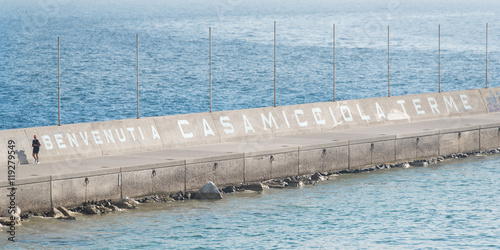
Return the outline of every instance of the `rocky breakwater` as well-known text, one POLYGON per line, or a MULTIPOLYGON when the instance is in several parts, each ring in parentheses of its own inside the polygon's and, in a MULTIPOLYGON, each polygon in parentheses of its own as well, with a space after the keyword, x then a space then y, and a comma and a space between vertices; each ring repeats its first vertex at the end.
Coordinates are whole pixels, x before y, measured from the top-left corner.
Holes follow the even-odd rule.
POLYGON ((197 199, 222 199, 222 194, 221 190, 219 190, 213 182, 209 181, 197 192, 193 194, 192 198, 197 199))
POLYGON ((86 202, 79 206, 74 208, 69 209, 61 206, 52 208, 48 211, 36 213, 37 212, 29 212, 22 215, 22 219, 28 219, 34 216, 49 217, 59 219, 76 220, 75 216, 80 215, 93 215, 104 214, 117 211, 120 211, 124 209, 131 209, 136 208, 139 202, 133 199, 125 197, 117 201, 106 200, 86 202))
POLYGON ((221 199, 227 194, 242 192, 262 192, 266 189, 273 188, 294 188, 301 187, 305 185, 314 185, 321 181, 334 180, 340 175, 349 174, 360 172, 384 170, 396 168, 425 167, 449 159, 455 159, 466 158, 470 156, 481 156, 500 153, 500 149, 495 149, 475 152, 454 154, 426 159, 419 159, 414 161, 382 164, 368 167, 362 169, 346 170, 338 172, 318 172, 313 174, 297 176, 290 176, 285 178, 271 179, 260 182, 227 186, 220 189, 211 181, 207 182, 200 190, 185 192, 180 191, 176 193, 150 196, 133 199, 133 198, 124 197, 116 201, 108 200, 86 202, 76 207, 68 209, 61 207, 53 208, 48 211, 42 212, 28 212, 21 214, 19 207, 12 211, 5 210, 0 215, 0 224, 7 225, 12 222, 18 225, 24 220, 34 216, 52 217, 52 218, 73 220, 82 215, 96 215, 136 208, 142 203, 169 202, 173 202, 194 199, 221 199))

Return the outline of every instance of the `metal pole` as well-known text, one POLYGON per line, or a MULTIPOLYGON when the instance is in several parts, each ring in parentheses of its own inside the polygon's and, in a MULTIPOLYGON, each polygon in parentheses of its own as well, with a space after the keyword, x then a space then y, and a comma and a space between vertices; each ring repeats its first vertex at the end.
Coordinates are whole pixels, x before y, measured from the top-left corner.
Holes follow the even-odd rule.
POLYGON ((486 23, 486 88, 488 88, 488 23, 486 23))
POLYGON ((212 62, 211 45, 211 27, 209 27, 209 62, 210 75, 209 79, 210 95, 210 112, 212 112, 212 62))
POLYGON ((137 53, 137 119, 139 119, 140 118, 139 113, 139 53, 138 38, 138 34, 136 34, 136 43, 137 47, 136 51, 137 53))
POLYGON ((389 38, 390 30, 388 25, 388 35, 387 33, 388 37, 388 97, 390 97, 390 41, 389 43, 390 36, 389 38))
POLYGON ((61 126, 61 110, 60 93, 60 40, 58 36, 58 126, 61 126))
POLYGON ((438 41, 439 49, 438 49, 439 51, 438 56, 439 54, 438 64, 439 70, 438 70, 439 72, 438 87, 438 91, 440 94, 441 90, 441 67, 440 60, 441 62, 440 51, 440 24, 438 27, 439 38, 438 41))
POLYGON ((336 99, 336 92, 335 94, 336 88, 336 49, 335 24, 333 24, 333 100, 335 103, 336 99))
POLYGON ((274 21, 274 107, 276 107, 276 21, 274 21))

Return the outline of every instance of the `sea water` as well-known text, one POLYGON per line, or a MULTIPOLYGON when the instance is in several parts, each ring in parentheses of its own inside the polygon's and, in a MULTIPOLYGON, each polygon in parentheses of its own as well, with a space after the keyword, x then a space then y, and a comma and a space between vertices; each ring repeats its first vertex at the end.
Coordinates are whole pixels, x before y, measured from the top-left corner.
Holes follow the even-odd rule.
MULTIPOLYGON (((61 124, 133 118, 137 115, 137 34, 139 39, 139 75, 140 117, 147 117, 209 111, 209 26, 212 30, 212 63, 213 111, 273 106, 274 99, 274 20, 276 24, 277 105, 331 101, 333 97, 333 24, 335 24, 336 72, 336 99, 341 100, 387 96, 387 44, 389 27, 391 95, 437 92, 439 79, 439 24, 441 32, 441 91, 449 91, 484 87, 486 79, 486 23, 488 23, 488 85, 499 87, 500 2, 494 1, 413 1, 391 0, 315 1, 212 0, 204 1, 130 1, 31 0, 17 1, 2 0, 0 5, 0 129, 56 125, 58 116, 58 36, 60 40, 61 124)), ((261 193, 243 193, 227 195, 221 201, 191 201, 140 205, 138 209, 98 216, 81 216, 75 221, 34 218, 16 228, 17 244, 8 243, 6 231, 1 246, 5 248, 251 248, 258 249, 309 248, 384 249, 447 248, 500 249, 499 184, 499 156, 445 162, 425 168, 394 169, 339 176, 334 180, 303 188, 269 189, 261 193)))

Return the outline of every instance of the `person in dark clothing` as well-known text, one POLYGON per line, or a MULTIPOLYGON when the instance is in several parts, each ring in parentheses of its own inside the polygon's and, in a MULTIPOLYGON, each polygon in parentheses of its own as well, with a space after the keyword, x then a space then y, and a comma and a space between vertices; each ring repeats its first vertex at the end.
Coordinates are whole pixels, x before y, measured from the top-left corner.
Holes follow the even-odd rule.
POLYGON ((35 134, 32 142, 33 152, 33 156, 35 160, 35 164, 39 164, 39 159, 38 155, 39 151, 41 145, 35 134))

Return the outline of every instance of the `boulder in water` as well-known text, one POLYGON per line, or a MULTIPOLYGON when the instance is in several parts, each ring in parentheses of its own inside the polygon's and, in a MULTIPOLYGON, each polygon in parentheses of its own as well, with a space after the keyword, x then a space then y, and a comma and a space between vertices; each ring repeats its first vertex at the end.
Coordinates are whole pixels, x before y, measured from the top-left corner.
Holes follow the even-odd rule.
POLYGON ((236 190, 235 186, 229 186, 221 190, 225 193, 232 193, 236 192, 236 190))
POLYGON ((17 205, 13 208, 8 208, 4 209, 0 214, 0 217, 10 217, 11 215, 20 216, 21 214, 21 209, 17 205), (14 213, 9 213, 12 212, 14 213))
POLYGON ((15 208, 7 208, 0 213, 0 224, 3 225, 12 225, 12 223, 15 225, 20 225, 21 223, 21 216, 20 218, 21 213, 21 209, 17 206, 13 207, 15 208))
POLYGON ((89 214, 100 214, 100 212, 96 205, 88 205, 83 208, 86 213, 89 214))
POLYGON ((248 184, 243 184, 241 187, 241 189, 245 190, 256 191, 263 191, 264 187, 265 186, 261 183, 252 183, 248 184))
POLYGON ((112 204, 111 203, 110 208, 113 212, 116 211, 120 211, 122 210, 115 205, 112 204))
POLYGON ((312 181, 313 180, 320 181, 324 181, 328 179, 328 177, 323 175, 319 173, 315 173, 315 174, 311 176, 312 181))
POLYGON ((58 210, 65 216, 72 216, 71 212, 66 208, 61 206, 60 206, 56 209, 58 210))
POLYGON ((138 202, 130 198, 126 197, 124 197, 117 201, 114 205, 115 205, 120 208, 124 208, 129 209, 135 208, 138 204, 138 202))
POLYGON ((222 197, 221 193, 218 189, 213 182, 209 181, 201 188, 199 192, 195 194, 193 198, 196 199, 222 199, 222 197))
POLYGON ((47 215, 50 217, 57 219, 59 218, 63 218, 65 215, 60 211, 54 207, 52 207, 49 211, 47 215))

